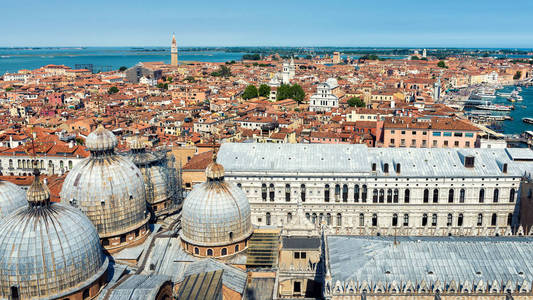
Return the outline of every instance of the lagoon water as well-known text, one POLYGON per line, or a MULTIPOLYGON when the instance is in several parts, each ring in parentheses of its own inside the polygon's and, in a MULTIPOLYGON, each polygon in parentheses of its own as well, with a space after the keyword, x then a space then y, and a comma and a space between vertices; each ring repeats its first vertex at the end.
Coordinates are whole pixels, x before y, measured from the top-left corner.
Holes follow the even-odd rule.
MULTIPOLYGON (((162 47, 146 47, 142 48, 124 47, 87 47, 85 48, 32 48, 22 49, 0 48, 0 75, 6 72, 15 72, 21 69, 35 69, 48 64, 64 65, 75 68, 77 64, 92 64, 94 67, 94 71, 107 71, 120 68, 122 66, 131 67, 139 62, 162 61, 166 63, 170 63, 170 49, 162 47)), ((179 56, 179 61, 224 62, 234 60, 240 60, 245 53, 218 51, 192 51, 180 49, 179 56)))

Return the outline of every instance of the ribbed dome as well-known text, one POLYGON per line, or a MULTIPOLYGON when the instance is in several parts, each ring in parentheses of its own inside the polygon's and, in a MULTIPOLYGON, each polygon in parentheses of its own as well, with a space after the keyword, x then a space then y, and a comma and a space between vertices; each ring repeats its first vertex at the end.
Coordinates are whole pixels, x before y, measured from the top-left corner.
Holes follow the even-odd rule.
POLYGON ((21 188, 14 184, 10 182, 6 181, 0 181, 0 219, 4 218, 14 211, 22 207, 27 206, 26 194, 21 188))
POLYGON ((117 139, 113 133, 102 126, 102 124, 99 124, 96 130, 95 130, 86 137, 85 144, 89 151, 103 151, 112 150, 116 147, 118 143, 117 139))
MULTIPOLYGON (((148 211, 146 205, 144 182, 140 170, 127 158, 114 153, 113 148, 96 155, 94 154, 78 163, 67 175, 63 184, 60 195, 62 203, 68 203, 79 208, 86 214, 96 227, 101 238, 117 235, 136 229, 148 221, 148 211)), ((113 141, 116 145, 116 139, 110 131, 96 129, 101 133, 105 132, 106 140, 113 141)), ((106 148, 101 145, 100 149, 106 148)), ((114 144, 110 141, 109 145, 114 144)))
POLYGON ((26 208, 18 210, 0 223, 0 295, 4 298, 10 297, 12 287, 17 287, 20 298, 54 298, 67 295, 80 290, 96 281, 106 271, 108 262, 102 250, 99 238, 95 228, 86 216, 79 210, 64 204, 50 203, 48 198, 43 199, 40 197, 46 197, 43 186, 36 175, 36 184, 32 184, 34 190, 27 193, 34 193, 35 200, 39 200, 26 208))
POLYGON ((222 181, 209 181, 195 186, 194 188, 185 199, 182 211, 182 226, 181 237, 186 241, 195 245, 208 246, 212 246, 225 245, 245 239, 250 236, 252 230, 250 205, 244 192, 234 184, 229 183, 222 181))

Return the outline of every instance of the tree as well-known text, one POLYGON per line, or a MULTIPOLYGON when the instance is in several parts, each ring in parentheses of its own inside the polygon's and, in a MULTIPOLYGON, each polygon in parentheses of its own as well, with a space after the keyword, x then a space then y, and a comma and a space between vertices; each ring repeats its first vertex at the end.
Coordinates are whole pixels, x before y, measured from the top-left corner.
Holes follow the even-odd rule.
POLYGON ((261 58, 260 54, 256 53, 254 54, 244 54, 242 58, 244 60, 260 60, 261 58))
POLYGON ((125 66, 121 66, 119 69, 120 72, 123 72, 127 70, 127 67, 125 66))
POLYGON ((111 95, 112 94, 118 93, 119 91, 119 89, 115 86, 113 86, 109 88, 108 93, 109 94, 111 95))
POLYGON ((168 83, 159 83, 157 86, 158 88, 166 90, 168 89, 168 83))
POLYGON ((258 92, 259 96, 264 97, 269 97, 271 89, 269 88, 271 87, 265 84, 260 84, 258 92))
POLYGON ((290 90, 291 94, 291 98, 298 102, 298 103, 302 103, 305 97, 305 93, 300 85, 296 84, 292 85, 290 90))
POLYGON ((282 84, 278 87, 277 92, 276 99, 278 100, 282 100, 287 99, 291 97, 291 89, 290 85, 284 84, 282 84))
POLYGON ((9 92, 13 90, 13 87, 8 87, 4 90, 7 92, 9 92))
POLYGON ((419 60, 419 57, 418 56, 414 56, 414 55, 410 57, 410 60, 419 60))
POLYGON ((248 85, 245 90, 242 96, 242 98, 246 100, 250 99, 255 98, 258 96, 258 92, 257 88, 253 85, 248 85))
POLYGON ((211 76, 220 77, 229 77, 232 75, 231 72, 230 68, 224 65, 221 65, 217 71, 211 73, 211 76))
POLYGON ((514 80, 517 80, 521 78, 522 72, 520 71, 516 71, 516 72, 513 77, 514 80))
POLYGON ((447 68, 447 67, 444 61, 442 60, 438 62, 437 66, 441 68, 447 68))
POLYGON ((366 105, 365 103, 361 98, 357 97, 353 97, 349 99, 348 98, 347 102, 350 107, 365 107, 366 105))

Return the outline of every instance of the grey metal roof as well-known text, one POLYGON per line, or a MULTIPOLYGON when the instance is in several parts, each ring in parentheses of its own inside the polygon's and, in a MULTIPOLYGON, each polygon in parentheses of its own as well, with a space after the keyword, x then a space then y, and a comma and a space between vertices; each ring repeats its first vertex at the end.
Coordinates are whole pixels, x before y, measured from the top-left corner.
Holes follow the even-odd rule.
POLYGON ((223 165, 228 175, 244 172, 258 173, 265 172, 272 174, 279 173, 299 174, 330 173, 351 175, 355 173, 372 174, 372 164, 376 164, 375 176, 400 176, 439 177, 447 176, 466 177, 495 176, 522 176, 533 172, 533 161, 516 161, 511 159, 533 156, 532 150, 526 149, 515 150, 509 149, 472 149, 450 148, 369 148, 365 145, 329 144, 280 144, 246 143, 223 143, 220 149, 217 161, 223 165), (475 156, 474 168, 464 168, 464 160, 466 156, 475 156), (384 173, 384 164, 389 164, 389 174, 384 173), (503 166, 506 162, 508 166, 508 172, 503 174, 503 166), (396 164, 400 164, 400 173, 396 173, 396 164))
POLYGON ((183 279, 186 268, 191 263, 198 259, 184 251, 181 245, 181 241, 179 239, 171 237, 161 237, 155 239, 152 249, 149 253, 143 274, 149 274, 153 272, 164 275, 171 276, 173 282, 179 282, 183 279))
POLYGON ((333 286, 340 283, 343 285, 350 281, 360 285, 364 281, 374 284, 380 281, 384 284, 393 282, 419 284, 424 281, 431 285, 436 282, 449 283, 453 281, 460 283, 465 282, 476 283, 482 280, 486 283, 498 282, 505 283, 509 281, 515 284, 521 284, 525 281, 529 282, 533 281, 533 238, 526 237, 398 237, 396 246, 392 237, 327 236, 327 243, 329 262, 329 270, 331 274, 333 286))
POLYGON ((316 249, 320 248, 321 241, 320 238, 316 237, 283 237, 282 239, 283 249, 316 249))
POLYGON ((11 213, 20 208, 28 205, 26 198, 26 193, 19 187, 11 182, 0 180, 0 219, 7 217, 11 213))
POLYGON ((170 277, 163 275, 132 275, 117 286, 113 287, 109 294, 108 300, 143 300, 156 299, 157 294, 165 282, 170 281, 170 277))
POLYGON ((224 270, 222 278, 223 282, 223 285, 241 294, 243 294, 246 285, 246 281, 247 275, 245 271, 227 265, 219 261, 209 258, 203 259, 190 264, 184 274, 185 277, 195 274, 214 271, 219 270, 224 270))

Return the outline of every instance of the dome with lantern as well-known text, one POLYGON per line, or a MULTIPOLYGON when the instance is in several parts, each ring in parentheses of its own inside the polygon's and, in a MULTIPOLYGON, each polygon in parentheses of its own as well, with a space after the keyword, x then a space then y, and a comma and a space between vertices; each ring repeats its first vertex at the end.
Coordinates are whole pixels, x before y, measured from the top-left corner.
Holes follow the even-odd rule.
POLYGON ((206 172, 207 182, 196 185, 187 196, 183 204, 181 224, 182 224, 181 239, 187 244, 185 249, 197 255, 202 255, 199 248, 208 248, 205 253, 209 255, 218 256, 213 249, 237 244, 242 242, 243 247, 230 248, 225 251, 221 250, 221 255, 237 252, 244 249, 247 244, 246 241, 250 236, 252 232, 250 204, 244 192, 234 184, 224 181, 224 167, 217 163, 216 159, 207 167, 206 172))
POLYGON ((50 202, 50 193, 46 185, 40 181, 37 169, 34 180, 27 192, 28 204, 10 215, 0 223, 0 298, 13 299, 39 298, 46 299, 69 297, 94 297, 106 280, 106 273, 108 265, 108 259, 103 253, 97 231, 89 219, 79 210, 69 205, 50 202))
POLYGON ((150 217, 147 209, 144 183, 142 174, 132 161, 125 157, 115 154, 115 148, 117 144, 117 140, 113 133, 99 124, 97 129, 87 136, 86 144, 91 156, 79 162, 68 174, 65 179, 60 193, 61 201, 81 209, 94 224, 103 242, 104 247, 109 251, 113 249, 117 250, 141 239, 149 232, 147 223, 150 217))

